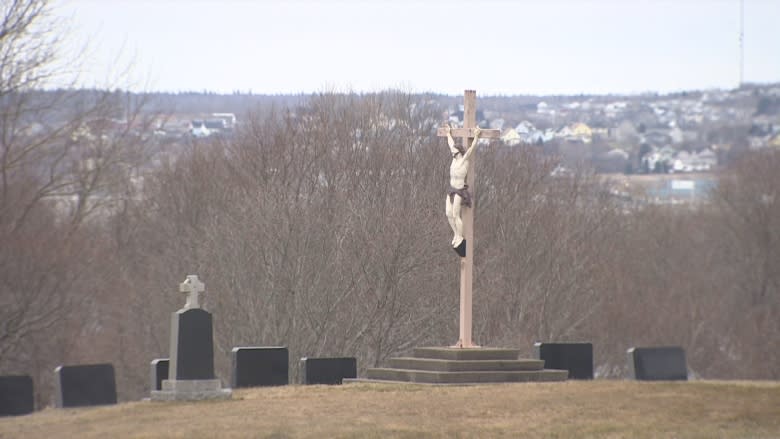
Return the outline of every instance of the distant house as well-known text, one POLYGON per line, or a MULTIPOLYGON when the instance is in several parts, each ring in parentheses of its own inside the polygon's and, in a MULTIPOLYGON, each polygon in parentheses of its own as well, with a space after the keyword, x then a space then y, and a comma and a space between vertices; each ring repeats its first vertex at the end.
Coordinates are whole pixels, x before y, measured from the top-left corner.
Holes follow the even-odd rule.
POLYGON ((565 126, 561 128, 555 133, 555 137, 561 139, 567 139, 573 136, 573 132, 569 126, 565 126))
POLYGON ((553 109, 550 105, 543 101, 542 101, 537 104, 536 109, 537 113, 543 115, 555 115, 556 113, 555 109, 553 109))
POLYGON ((705 149, 697 153, 689 153, 681 150, 673 161, 672 168, 672 172, 694 172, 709 171, 717 166, 717 156, 711 149, 705 149))
POLYGON ((529 134, 529 143, 537 144, 541 143, 545 143, 550 141, 554 139, 555 135, 554 130, 549 129, 543 132, 536 130, 529 134))
POLYGON ((698 158, 701 163, 705 165, 709 165, 710 167, 714 167, 717 163, 717 157, 714 151, 710 149, 706 148, 698 153, 698 158))
POLYGON ((226 128, 231 129, 236 125, 237 121, 236 117, 234 113, 212 113, 212 117, 217 119, 221 119, 225 121, 226 128))
POLYGON ((236 121, 235 115, 231 113, 213 113, 210 117, 200 118, 191 120, 189 126, 189 131, 192 136, 199 138, 208 137, 216 134, 232 132, 236 121))
POLYGON ((653 150, 642 157, 641 161, 641 165, 643 172, 650 173, 664 173, 668 172, 670 165, 669 163, 656 147, 653 150))
POLYGON ((211 136, 211 132, 203 120, 191 120, 190 132, 193 137, 200 138, 211 136))
POLYGON ((525 120, 521 122, 515 127, 515 129, 519 134, 528 134, 534 131, 535 129, 534 125, 530 122, 525 120))
POLYGON ((604 111, 605 115, 609 118, 615 118, 621 115, 626 110, 628 103, 623 101, 619 101, 617 102, 613 102, 609 103, 604 107, 604 111))
POLYGON ((505 123, 505 120, 501 118, 497 118, 499 119, 494 119, 490 121, 489 126, 490 129, 495 129, 502 130, 505 123))
POLYGON ((524 120, 517 125, 514 129, 518 136, 520 143, 529 144, 536 144, 551 140, 553 136, 551 135, 548 139, 545 135, 545 133, 535 128, 535 126, 530 121, 524 120))
POLYGON ((780 134, 776 134, 769 142, 769 146, 775 148, 780 148, 780 134))
POLYGON ((576 123, 572 126, 572 130, 574 137, 580 140, 584 143, 590 143, 592 140, 593 133, 590 127, 584 123, 576 123))
POLYGON ((767 139, 768 138, 764 137, 748 136, 749 141, 749 145, 751 149, 759 149, 763 148, 767 146, 767 139))
POLYGON ((204 121, 205 127, 209 129, 213 133, 221 132, 227 128, 227 124, 225 120, 221 119, 210 119, 204 121))
POLYGON ((514 129, 510 128, 501 135, 501 139, 504 144, 510 146, 514 146, 520 144, 522 141, 520 134, 514 129))
POLYGON ((580 143, 591 143, 592 139, 592 131, 590 127, 583 123, 574 123, 574 124, 562 127, 556 134, 555 137, 571 142, 580 143))

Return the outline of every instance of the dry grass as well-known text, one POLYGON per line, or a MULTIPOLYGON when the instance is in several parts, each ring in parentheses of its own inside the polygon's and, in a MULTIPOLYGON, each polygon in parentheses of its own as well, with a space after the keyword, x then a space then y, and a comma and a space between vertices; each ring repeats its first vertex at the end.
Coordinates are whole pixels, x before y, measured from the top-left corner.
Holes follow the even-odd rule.
POLYGON ((298 437, 346 437, 350 438, 391 437, 547 437, 780 438, 780 382, 661 382, 603 381, 581 382, 571 381, 563 383, 533 383, 456 387, 390 384, 353 384, 342 386, 289 386, 235 391, 233 400, 217 402, 170 403, 137 402, 94 408, 72 409, 49 409, 27 416, 0 419, 0 438, 133 438, 298 437))

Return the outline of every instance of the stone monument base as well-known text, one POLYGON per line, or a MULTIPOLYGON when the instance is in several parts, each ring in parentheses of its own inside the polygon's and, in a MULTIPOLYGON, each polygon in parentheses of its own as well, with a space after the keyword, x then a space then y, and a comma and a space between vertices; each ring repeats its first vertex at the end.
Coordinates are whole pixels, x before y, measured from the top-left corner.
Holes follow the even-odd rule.
POLYGON ((208 380, 162 380, 162 390, 155 390, 151 392, 151 401, 188 401, 218 399, 230 399, 232 395, 232 389, 222 389, 220 379, 212 379, 208 380))
POLYGON ((427 347, 414 349, 414 357, 390 358, 390 368, 369 368, 364 379, 345 379, 343 383, 356 382, 400 382, 424 384, 453 385, 462 385, 515 382, 564 381, 568 376, 568 370, 544 369, 544 361, 532 359, 519 359, 519 350, 496 348, 449 348, 427 347))

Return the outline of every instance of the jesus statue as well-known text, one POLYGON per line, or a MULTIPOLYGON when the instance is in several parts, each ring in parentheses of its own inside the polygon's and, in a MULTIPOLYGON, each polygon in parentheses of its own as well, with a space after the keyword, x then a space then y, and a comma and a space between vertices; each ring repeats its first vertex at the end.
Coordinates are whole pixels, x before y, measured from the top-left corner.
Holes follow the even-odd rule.
POLYGON ((480 132, 479 126, 474 129, 474 138, 468 149, 464 151, 462 146, 457 145, 451 134, 451 127, 447 124, 446 129, 448 145, 452 154, 452 161, 450 167, 450 185, 446 199, 446 214, 454 235, 452 241, 452 247, 460 257, 466 257, 466 241, 463 234, 463 223, 461 217, 461 207, 472 207, 472 198, 466 182, 469 161, 475 152, 480 132))

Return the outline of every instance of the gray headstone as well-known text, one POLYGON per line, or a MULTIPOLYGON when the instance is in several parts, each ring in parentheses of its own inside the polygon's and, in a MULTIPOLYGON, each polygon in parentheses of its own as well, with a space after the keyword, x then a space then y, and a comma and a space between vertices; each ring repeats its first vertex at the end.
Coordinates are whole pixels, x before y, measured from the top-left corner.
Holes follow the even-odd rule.
POLYGON ((213 340, 212 317, 210 313, 199 308, 182 309, 172 314, 171 335, 171 344, 169 376, 169 380, 196 380, 200 379, 209 380, 215 378, 214 371, 213 340))
MULTIPOLYGON (((221 380, 215 377, 214 370, 213 335, 212 314, 200 308, 199 294, 205 291, 205 286, 196 275, 188 275, 179 287, 179 291, 187 294, 185 306, 171 315, 170 354, 168 364, 167 379, 160 379, 161 372, 153 365, 153 388, 151 392, 151 401, 166 401, 218 399, 230 399, 233 391, 221 388, 221 380)), ((157 366, 164 367, 158 360, 157 366)))
POLYGON ((17 416, 32 413, 34 410, 34 405, 33 382, 31 377, 27 375, 21 375, 17 376, 0 376, 0 416, 17 416))
POLYGON ((246 387, 271 386, 285 385, 289 384, 289 355, 287 347, 237 347, 232 349, 231 356, 232 367, 231 388, 246 387))
POLYGON ((151 390, 158 390, 158 391, 162 389, 162 381, 168 379, 169 371, 169 361, 166 357, 166 359, 158 359, 152 360, 150 364, 151 380, 151 390))
POLYGON ((114 367, 110 364, 93 364, 95 365, 59 366, 55 369, 56 403, 56 407, 62 408, 113 404, 117 404, 117 397, 114 367))
POLYGON ((322 358, 309 358, 305 357, 300 359, 301 371, 301 380, 302 384, 322 384, 335 385, 342 384, 342 380, 346 378, 357 378, 357 365, 356 358, 352 357, 322 358))
POLYGON ((582 379, 586 380, 593 379, 594 375, 593 368, 593 348, 592 343, 548 343, 536 342, 535 347, 537 358, 545 361, 544 366, 547 369, 569 370, 569 379, 582 379))
POLYGON ((635 347, 628 350, 629 370, 635 380, 687 380, 687 366, 684 349, 678 346, 671 347, 635 347))

